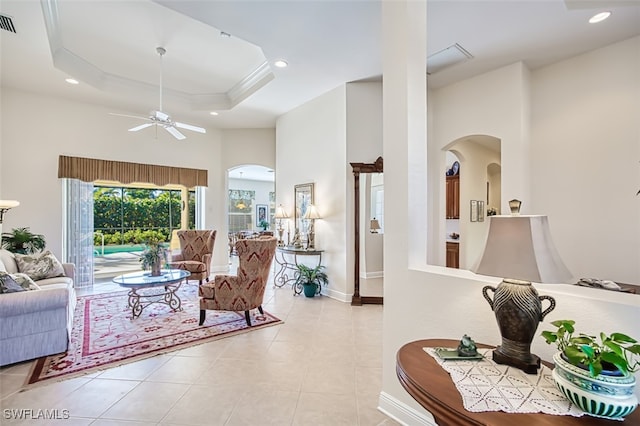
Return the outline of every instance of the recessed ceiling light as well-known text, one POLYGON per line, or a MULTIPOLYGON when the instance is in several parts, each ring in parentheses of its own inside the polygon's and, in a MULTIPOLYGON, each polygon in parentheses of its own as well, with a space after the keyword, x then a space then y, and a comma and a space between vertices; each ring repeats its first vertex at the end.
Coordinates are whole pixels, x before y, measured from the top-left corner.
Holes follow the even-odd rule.
POLYGON ((75 79, 71 78, 68 78, 64 80, 67 82, 67 83, 76 85, 79 84, 79 81, 75 79))
POLYGON ((276 60, 274 63, 275 66, 279 68, 284 68, 288 66, 288 63, 286 61, 282 60, 276 60))
POLYGON ((589 19, 589 23, 597 23, 602 21, 608 18, 611 14, 611 12, 607 12, 609 11, 605 12, 602 12, 595 15, 589 19))
POLYGON ((219 113, 215 111, 213 111, 209 113, 211 114, 209 115, 215 116, 219 115, 219 113))

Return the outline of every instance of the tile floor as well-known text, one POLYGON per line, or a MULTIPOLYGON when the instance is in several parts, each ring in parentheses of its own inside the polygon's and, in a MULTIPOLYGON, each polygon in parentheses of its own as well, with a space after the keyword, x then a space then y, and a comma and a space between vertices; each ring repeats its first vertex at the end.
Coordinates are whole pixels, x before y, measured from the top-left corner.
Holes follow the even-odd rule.
MULTIPOLYGON (((263 307, 283 320, 283 324, 184 349, 100 372, 19 392, 31 365, 27 362, 0 368, 0 424, 28 424, 109 425, 332 425, 394 425, 398 424, 376 409, 381 386, 382 310, 380 306, 353 307, 326 297, 307 298, 293 295, 290 286, 279 289, 268 286, 263 307), (28 409, 36 416, 38 410, 56 410, 60 417, 70 415, 66 420, 17 420, 12 418, 12 409, 28 409)), ((108 282, 94 285, 92 292, 112 291, 119 288, 108 282)))

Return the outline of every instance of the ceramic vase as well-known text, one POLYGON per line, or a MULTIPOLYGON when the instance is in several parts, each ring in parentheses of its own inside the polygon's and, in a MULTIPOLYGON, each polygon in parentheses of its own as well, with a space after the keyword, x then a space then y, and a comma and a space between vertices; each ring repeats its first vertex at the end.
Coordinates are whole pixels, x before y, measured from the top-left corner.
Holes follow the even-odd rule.
POLYGON ((571 364, 563 358, 560 351, 552 357, 555 364, 552 376, 558 388, 567 398, 584 411, 596 416, 619 419, 631 413, 637 407, 638 401, 634 391, 636 381, 634 375, 630 373, 619 375, 609 375, 601 374, 595 377, 591 377, 588 370, 571 364))
POLYGON ((482 290, 484 296, 494 312, 502 338, 502 344, 493 351, 493 359, 496 363, 510 365, 520 369, 530 374, 536 374, 540 364, 540 357, 530 353, 530 347, 539 322, 550 312, 555 308, 555 300, 550 296, 540 296, 530 282, 505 278, 497 287, 485 286, 482 290), (541 301, 547 299, 551 305, 543 311, 541 301), (493 300, 488 295, 489 291, 493 291, 493 300))
POLYGON ((162 275, 161 266, 162 266, 160 261, 156 262, 151 265, 151 276, 158 276, 162 275))

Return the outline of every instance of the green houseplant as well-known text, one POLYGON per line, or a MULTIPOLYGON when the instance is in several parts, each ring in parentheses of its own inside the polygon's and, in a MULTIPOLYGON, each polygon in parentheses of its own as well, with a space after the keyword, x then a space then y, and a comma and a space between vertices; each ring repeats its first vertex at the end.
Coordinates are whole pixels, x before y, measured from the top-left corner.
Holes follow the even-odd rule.
POLYGON ((32 254, 45 249, 46 244, 44 235, 32 233, 27 226, 24 228, 15 228, 10 232, 2 234, 2 247, 13 253, 26 254, 32 254))
MULTIPOLYGON (((317 292, 318 294, 322 284, 326 285, 328 282, 328 278, 324 270, 325 266, 319 265, 313 268, 307 266, 302 264, 298 264, 295 278, 294 287, 298 289, 302 288, 306 297, 314 297, 317 292)), ((297 291, 298 295, 299 291, 297 291)))
POLYGON ((147 270, 151 268, 151 276, 157 276, 161 275, 161 268, 167 261, 168 254, 167 250, 160 239, 154 236, 153 236, 144 241, 146 247, 141 255, 140 260, 143 269, 147 270))
POLYGON ((632 372, 640 370, 640 347, 636 339, 621 333, 606 334, 601 331, 598 337, 576 332, 574 320, 558 320, 551 323, 557 329, 553 331, 543 331, 542 335, 548 344, 555 344, 559 351, 553 357, 555 365, 552 376, 557 386, 564 395, 584 411, 594 415, 611 418, 621 418, 630 413, 637 407, 638 400, 634 392, 636 379, 632 372))
POLYGON ((582 366, 587 367, 592 378, 598 376, 603 370, 612 371, 618 370, 623 374, 640 370, 640 346, 635 339, 621 333, 613 333, 609 336, 601 332, 599 341, 596 337, 580 333, 575 337, 575 320, 558 320, 551 323, 557 329, 553 331, 543 331, 542 335, 548 344, 555 343, 557 347, 563 354, 567 361, 576 366, 582 366))
POLYGON ((261 220, 259 223, 259 226, 263 229, 261 230, 266 231, 269 226, 269 222, 265 220, 261 220))

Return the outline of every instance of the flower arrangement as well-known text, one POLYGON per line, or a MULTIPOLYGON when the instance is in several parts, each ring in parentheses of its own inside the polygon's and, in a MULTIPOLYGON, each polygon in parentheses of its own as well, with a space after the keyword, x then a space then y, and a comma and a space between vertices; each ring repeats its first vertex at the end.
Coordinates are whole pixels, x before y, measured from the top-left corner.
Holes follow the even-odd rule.
POLYGON ((497 214, 497 209, 494 207, 488 207, 487 212, 487 216, 492 216, 497 214))

